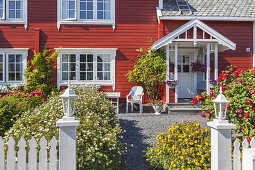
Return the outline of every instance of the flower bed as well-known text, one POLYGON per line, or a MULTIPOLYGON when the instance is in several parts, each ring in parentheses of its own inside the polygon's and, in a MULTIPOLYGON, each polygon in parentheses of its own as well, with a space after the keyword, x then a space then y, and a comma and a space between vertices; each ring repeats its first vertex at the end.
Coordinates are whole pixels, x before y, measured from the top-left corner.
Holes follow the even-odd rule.
POLYGON ((182 123, 176 123, 176 126, 173 126, 168 129, 168 133, 162 133, 157 136, 158 143, 155 145, 147 149, 145 152, 146 161, 150 163, 151 166, 155 169, 185 169, 189 170, 194 169, 210 169, 210 133, 209 129, 202 129, 198 123, 189 121, 182 121, 182 123))

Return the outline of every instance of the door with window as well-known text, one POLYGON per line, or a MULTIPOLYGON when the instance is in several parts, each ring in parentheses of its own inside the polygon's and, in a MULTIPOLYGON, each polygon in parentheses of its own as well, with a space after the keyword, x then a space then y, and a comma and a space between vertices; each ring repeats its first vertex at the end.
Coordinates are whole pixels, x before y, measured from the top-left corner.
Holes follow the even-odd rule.
POLYGON ((184 52, 178 54, 178 76, 179 82, 177 90, 178 92, 178 98, 193 98, 195 93, 194 92, 194 74, 192 71, 191 63, 193 62, 194 58, 194 53, 190 52, 182 53, 184 52))

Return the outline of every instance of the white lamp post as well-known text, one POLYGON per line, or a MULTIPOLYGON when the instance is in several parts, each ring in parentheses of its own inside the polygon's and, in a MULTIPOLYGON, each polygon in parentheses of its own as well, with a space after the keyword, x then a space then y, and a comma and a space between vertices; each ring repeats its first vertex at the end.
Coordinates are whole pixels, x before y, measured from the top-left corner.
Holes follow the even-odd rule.
POLYGON ((220 94, 215 98, 217 99, 213 100, 215 109, 215 114, 217 119, 224 120, 226 119, 226 115, 228 104, 230 101, 229 102, 223 94, 222 95, 223 90, 222 92, 222 87, 220 87, 220 94))
POLYGON ((60 96, 62 98, 63 106, 63 111, 65 116, 68 117, 72 117, 74 114, 75 109, 76 99, 78 96, 79 95, 76 95, 74 91, 71 88, 69 83, 67 90, 66 88, 65 92, 60 96))

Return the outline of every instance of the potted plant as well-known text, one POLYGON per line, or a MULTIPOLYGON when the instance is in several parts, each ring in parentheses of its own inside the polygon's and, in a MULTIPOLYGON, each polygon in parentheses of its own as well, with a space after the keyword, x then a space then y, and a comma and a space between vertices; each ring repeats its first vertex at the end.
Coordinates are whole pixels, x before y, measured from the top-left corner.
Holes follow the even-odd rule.
POLYGON ((217 85, 217 80, 211 79, 210 80, 210 88, 215 88, 217 85))
POLYGON ((153 102, 152 100, 153 108, 155 111, 155 113, 153 114, 157 115, 161 115, 161 112, 163 108, 164 102, 163 100, 157 99, 159 100, 153 100, 153 102))
POLYGON ((169 88, 174 89, 178 84, 179 80, 166 80, 168 81, 164 81, 166 85, 167 84, 169 87, 169 88))
POLYGON ((206 72, 206 65, 201 63, 199 62, 201 61, 196 61, 198 62, 191 63, 192 68, 192 72, 206 72))

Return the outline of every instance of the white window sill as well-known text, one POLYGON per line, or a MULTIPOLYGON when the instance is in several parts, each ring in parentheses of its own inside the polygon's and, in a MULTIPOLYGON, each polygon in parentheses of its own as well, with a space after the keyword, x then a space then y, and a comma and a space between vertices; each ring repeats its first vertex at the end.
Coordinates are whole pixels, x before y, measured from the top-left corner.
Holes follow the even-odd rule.
MULTIPOLYGON (((74 81, 70 80, 70 84, 73 85, 94 85, 109 86, 114 86, 114 83, 111 81, 103 81, 105 82, 99 81, 74 81)), ((68 81, 63 81, 59 83, 59 86, 66 86, 68 85, 68 81)))
POLYGON ((58 22, 58 29, 60 29, 60 25, 69 25, 67 24, 71 25, 75 24, 79 25, 79 24, 83 25, 81 24, 88 25, 112 25, 113 29, 115 29, 115 22, 112 20, 81 20, 77 21, 71 20, 62 20, 58 22))
POLYGON ((25 29, 27 29, 27 22, 24 20, 1 20, 0 18, 0 24, 24 24, 25 29))

